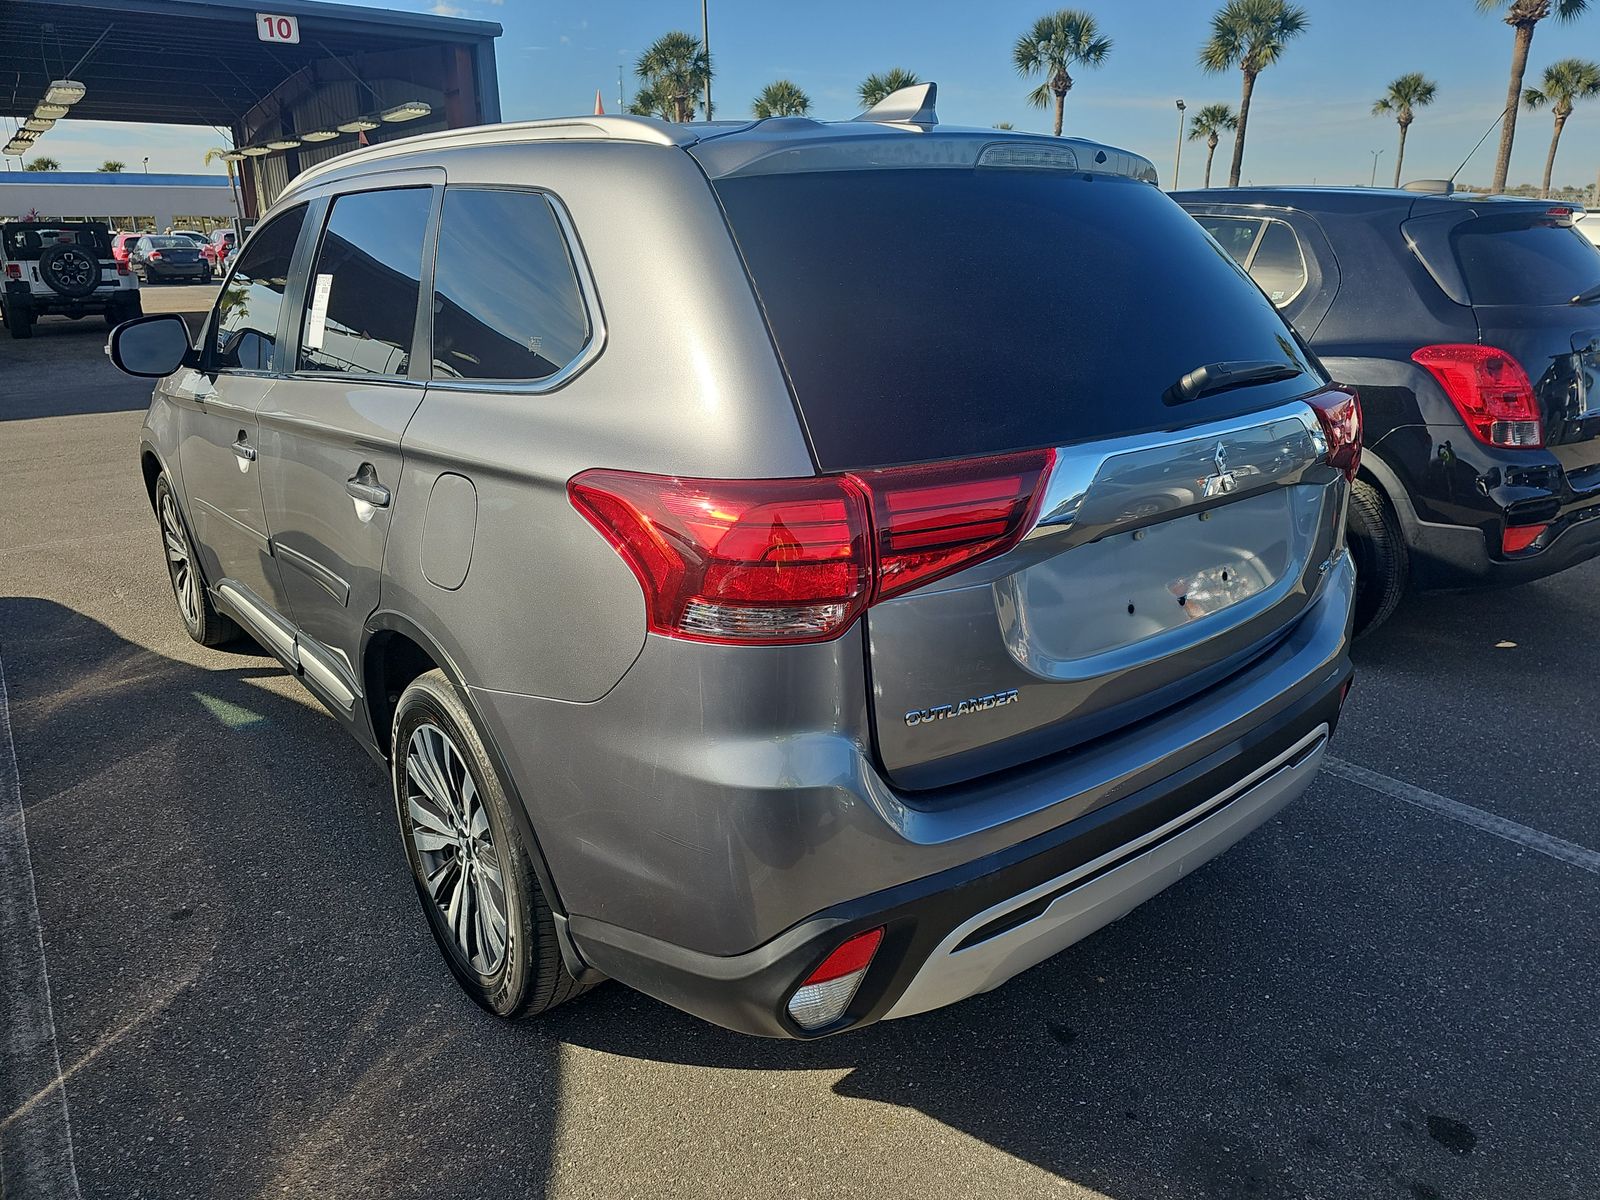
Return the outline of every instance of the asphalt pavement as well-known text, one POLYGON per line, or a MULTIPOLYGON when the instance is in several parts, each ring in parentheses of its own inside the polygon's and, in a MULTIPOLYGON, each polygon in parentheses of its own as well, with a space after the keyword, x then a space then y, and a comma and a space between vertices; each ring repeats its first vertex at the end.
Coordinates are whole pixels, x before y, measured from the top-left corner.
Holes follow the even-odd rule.
MULTIPOLYGON (((1593 736, 1597 566, 1504 593, 1416 598, 1357 651, 1357 684, 1331 753, 1354 769, 1324 772, 1308 796, 1236 848, 1106 930, 994 992, 946 1010, 811 1044, 760 1041, 721 1031, 612 983, 536 1022, 497 1023, 457 991, 417 911, 382 772, 265 654, 205 650, 187 640, 172 604, 135 454, 146 387, 116 374, 101 355, 102 323, 45 321, 29 343, 0 339, 0 650, 27 841, 26 877, 0 869, 0 889, 32 888, 49 984, 33 954, 0 963, 0 991, 46 995, 61 1079, 15 1029, 0 1031, 0 1147, 11 1137, 4 1200, 46 1197, 717 1197, 1397 1197, 1403 1200, 1588 1200, 1600 1194, 1600 805, 1600 745, 1593 736), (32 1168, 17 1152, 19 1130, 57 1120, 66 1161, 32 1168), (21 1091, 44 1061, 45 1090, 21 1091)), ((201 288, 147 289, 146 311, 202 307, 201 288)))

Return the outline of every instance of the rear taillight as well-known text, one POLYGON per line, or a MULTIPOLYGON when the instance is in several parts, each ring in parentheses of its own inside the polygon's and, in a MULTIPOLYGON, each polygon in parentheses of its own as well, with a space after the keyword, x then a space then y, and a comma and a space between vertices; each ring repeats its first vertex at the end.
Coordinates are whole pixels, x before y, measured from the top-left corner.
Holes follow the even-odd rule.
POLYGON ((1504 447, 1538 447, 1543 445, 1542 422, 1533 388, 1524 369, 1512 355, 1492 347, 1473 344, 1430 345, 1415 352, 1411 357, 1435 377, 1475 438, 1489 445, 1504 447))
POLYGON ((1330 466, 1342 471, 1350 481, 1354 481, 1359 467, 1362 444, 1362 415, 1359 398, 1355 392, 1335 388, 1319 393, 1308 400, 1318 419, 1328 444, 1327 460, 1330 466))
POLYGON ((880 927, 853 936, 841 944, 813 971, 806 977, 790 999, 787 1006, 790 1015, 800 1027, 807 1030, 820 1029, 838 1021, 850 1004, 882 940, 884 930, 880 927))
POLYGON ((844 631, 870 603, 909 591, 1011 549, 1027 531, 1042 495, 1054 451, 1042 450, 949 464, 793 479, 747 480, 686 479, 601 469, 582 472, 567 485, 571 501, 626 560, 644 589, 649 629, 665 636, 721 643, 801 643, 827 640, 844 631))
POLYGON ((160 260, 163 256, 162 252, 158 251, 152 251, 147 257, 151 260, 160 260))
POLYGON ((19 280, 22 278, 22 274, 20 264, 16 263, 8 263, 6 266, 6 275, 8 279, 19 280))
POLYGON ((116 262, 116 270, 118 275, 126 275, 130 274, 130 270, 128 264, 125 260, 120 260, 116 262))

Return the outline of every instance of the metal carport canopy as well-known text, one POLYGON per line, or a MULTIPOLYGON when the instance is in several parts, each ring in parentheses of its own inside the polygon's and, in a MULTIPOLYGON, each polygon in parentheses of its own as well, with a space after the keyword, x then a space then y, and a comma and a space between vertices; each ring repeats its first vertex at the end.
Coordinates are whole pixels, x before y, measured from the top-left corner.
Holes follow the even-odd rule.
POLYGON ((483 86, 484 121, 499 120, 492 41, 502 33, 499 23, 299 0, 0 0, 0 116, 28 117, 52 80, 65 77, 87 55, 71 76, 86 86, 86 96, 71 108, 70 119, 231 126, 296 72, 317 62, 387 51, 456 45, 472 52, 483 86), (298 18, 301 42, 289 44, 259 40, 256 20, 258 12, 298 18))

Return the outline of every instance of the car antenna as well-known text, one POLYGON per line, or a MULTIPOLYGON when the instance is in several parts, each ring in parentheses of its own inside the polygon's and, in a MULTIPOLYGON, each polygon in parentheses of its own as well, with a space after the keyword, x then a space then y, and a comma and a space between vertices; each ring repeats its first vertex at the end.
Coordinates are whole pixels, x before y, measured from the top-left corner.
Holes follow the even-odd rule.
POLYGON ((1504 120, 1511 110, 1509 103, 1485 132, 1466 157, 1451 175, 1448 180, 1453 186, 1457 177, 1500 123, 1504 120))

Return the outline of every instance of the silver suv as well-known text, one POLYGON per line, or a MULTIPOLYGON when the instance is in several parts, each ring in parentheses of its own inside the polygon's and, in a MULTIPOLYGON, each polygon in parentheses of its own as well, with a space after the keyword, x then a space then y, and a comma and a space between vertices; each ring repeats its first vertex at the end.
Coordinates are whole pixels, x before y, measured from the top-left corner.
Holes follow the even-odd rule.
POLYGON ((855 121, 682 126, 607 116, 427 134, 336 157, 295 179, 239 253, 197 347, 174 317, 123 325, 109 347, 123 370, 159 378, 139 451, 182 617, 195 640, 215 646, 243 629, 284 662, 392 775, 400 829, 424 912, 451 968, 474 1000, 505 1017, 542 1011, 608 976, 734 1030, 807 1038, 920 1012, 990 989, 1102 926, 1236 841, 1308 787, 1346 694, 1353 575, 1342 524, 1359 450, 1359 414, 1235 263, 1156 187, 1146 159, 1091 142, 937 126, 927 86, 898 94, 855 121))

